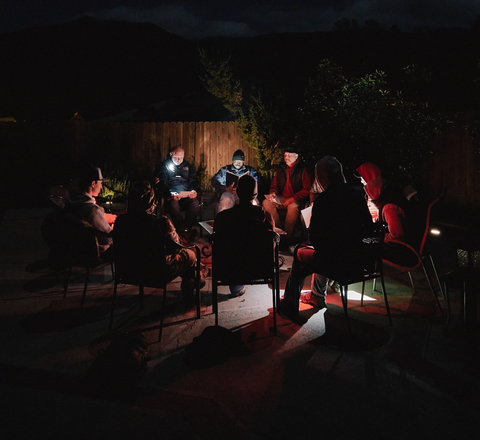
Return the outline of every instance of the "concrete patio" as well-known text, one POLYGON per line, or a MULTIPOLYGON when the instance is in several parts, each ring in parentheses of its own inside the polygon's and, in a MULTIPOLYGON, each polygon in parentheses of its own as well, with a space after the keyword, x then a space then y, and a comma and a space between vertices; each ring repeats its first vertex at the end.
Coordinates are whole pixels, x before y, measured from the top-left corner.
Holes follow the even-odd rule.
MULTIPOLYGON (((92 273, 84 308, 79 308, 84 279, 82 270, 74 270, 68 293, 64 299, 61 284, 42 262, 47 257, 47 248, 41 239, 40 224, 50 208, 8 210, 0 226, 0 332, 1 342, 0 365, 0 439, 71 439, 234 439, 351 438, 364 437, 402 439, 477 438, 480 425, 480 374, 477 337, 466 339, 459 320, 459 294, 453 291, 453 319, 448 331, 421 272, 414 273, 417 289, 414 294, 406 274, 386 267, 386 286, 394 324, 389 326, 381 291, 372 292, 369 282, 364 307, 358 299, 359 285, 351 286, 349 309, 354 338, 349 337, 339 295, 334 292, 327 296, 328 311, 319 311, 303 304, 297 323, 278 316, 278 335, 273 337, 271 289, 267 286, 248 286, 245 296, 228 300, 226 287, 221 290, 219 325, 234 332, 239 345, 220 362, 201 369, 189 356, 190 343, 213 323, 210 281, 202 290, 202 317, 196 321, 193 313, 185 311, 181 301, 179 280, 170 284, 163 338, 158 342, 160 292, 148 288, 144 309, 137 308, 138 290, 131 286, 120 286, 112 333, 107 332, 113 288, 109 266, 92 273), (85 387, 85 374, 100 351, 108 346, 113 337, 126 331, 143 333, 148 342, 149 365, 132 395, 115 399, 92 395, 85 387)), ((286 253, 280 282, 284 287, 292 257, 286 253)))

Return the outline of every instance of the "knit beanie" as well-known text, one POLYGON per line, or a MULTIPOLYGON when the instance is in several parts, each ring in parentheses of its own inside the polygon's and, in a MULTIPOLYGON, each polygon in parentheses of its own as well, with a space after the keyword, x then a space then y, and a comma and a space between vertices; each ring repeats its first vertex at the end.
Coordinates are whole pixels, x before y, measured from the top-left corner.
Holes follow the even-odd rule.
POLYGON ((232 158, 232 161, 241 160, 241 161, 245 161, 245 156, 242 150, 240 149, 239 149, 235 151, 232 158))

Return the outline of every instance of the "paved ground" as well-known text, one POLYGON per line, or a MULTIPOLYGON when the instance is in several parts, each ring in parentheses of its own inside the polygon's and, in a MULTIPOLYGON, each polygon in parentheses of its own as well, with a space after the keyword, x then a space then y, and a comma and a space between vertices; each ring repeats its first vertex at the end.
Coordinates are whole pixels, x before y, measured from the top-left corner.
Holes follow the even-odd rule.
MULTIPOLYGON (((393 316, 393 325, 389 327, 381 293, 368 291, 369 300, 362 308, 352 292, 349 311, 352 319, 353 339, 349 337, 338 293, 327 296, 328 310, 324 313, 304 305, 298 323, 278 316, 278 335, 273 337, 271 292, 268 286, 248 286, 245 296, 228 300, 225 290, 221 290, 220 323, 231 339, 220 355, 213 340, 202 351, 211 353, 208 358, 200 358, 191 342, 214 322, 211 312, 211 283, 202 288, 202 318, 196 321, 179 302, 179 282, 169 285, 166 324, 161 342, 157 343, 160 293, 149 289, 144 309, 136 308, 137 292, 133 287, 121 287, 112 333, 107 332, 113 286, 108 268, 95 272, 90 282, 85 305, 79 308, 83 279, 81 271, 75 271, 66 299, 54 275, 41 263, 48 253, 40 235, 40 224, 49 209, 9 209, 0 226, 0 339, 0 438, 91 439, 225 439, 356 438, 479 438, 480 384, 477 341, 468 342, 462 334, 459 319, 454 319, 448 333, 444 329, 444 322, 420 273, 414 274, 418 290, 413 294, 406 275, 387 268, 386 284, 393 316), (116 337, 127 332, 142 332, 148 342, 149 365, 130 394, 124 383, 118 383, 113 394, 101 393, 84 378, 99 354, 116 337)), ((291 256, 285 254, 285 269, 291 264, 291 256)), ((458 315, 459 303, 455 296, 454 313, 458 315)), ((281 276, 283 284, 288 276, 286 269, 281 276)))

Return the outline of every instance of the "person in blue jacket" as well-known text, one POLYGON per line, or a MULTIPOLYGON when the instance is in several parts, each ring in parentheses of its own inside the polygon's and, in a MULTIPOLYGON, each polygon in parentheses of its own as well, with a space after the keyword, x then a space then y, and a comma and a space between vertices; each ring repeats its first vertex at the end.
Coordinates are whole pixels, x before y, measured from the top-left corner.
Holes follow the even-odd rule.
POLYGON ((211 184, 216 191, 219 198, 218 212, 231 208, 238 203, 238 198, 236 194, 236 185, 232 183, 227 187, 227 174, 231 173, 239 177, 245 174, 247 174, 254 178, 258 182, 258 172, 252 167, 245 164, 245 155, 241 149, 239 149, 234 152, 232 159, 232 163, 221 168, 213 177, 211 181, 211 184))
POLYGON ((169 157, 161 163, 155 175, 158 186, 163 195, 165 211, 170 214, 173 223, 178 232, 186 229, 190 229, 196 224, 199 207, 199 201, 197 197, 196 184, 196 175, 194 166, 185 160, 184 155, 184 150, 181 148, 176 148, 171 152, 169 157), (182 218, 181 209, 185 209, 185 219, 182 218))

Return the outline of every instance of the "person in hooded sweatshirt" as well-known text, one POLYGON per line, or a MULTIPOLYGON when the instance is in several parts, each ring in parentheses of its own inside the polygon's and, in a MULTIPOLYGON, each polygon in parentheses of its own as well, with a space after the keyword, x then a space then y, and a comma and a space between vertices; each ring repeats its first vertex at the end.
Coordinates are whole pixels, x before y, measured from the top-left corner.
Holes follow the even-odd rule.
POLYGON ((105 261, 110 257, 112 240, 111 233, 113 229, 111 225, 115 219, 114 214, 108 214, 109 219, 107 221, 107 216, 103 208, 96 203, 96 199, 101 191, 104 179, 100 168, 91 166, 88 166, 81 170, 77 179, 77 188, 73 189, 66 201, 65 206, 66 212, 70 213, 92 226, 97 232, 98 245, 101 259, 105 261))
POLYGON ((350 265, 358 255, 355 247, 364 226, 373 222, 364 197, 354 186, 346 183, 341 163, 335 158, 330 156, 325 156, 316 164, 315 171, 316 179, 323 190, 316 197, 313 205, 309 233, 312 246, 300 248, 295 259, 286 285, 284 297, 280 304, 279 311, 292 319, 299 313, 299 301, 320 308, 326 308, 325 303, 328 279, 319 272, 319 268, 325 268, 325 273, 335 273, 336 268, 341 268, 350 265), (306 277, 313 273, 312 292, 301 293, 306 277))
POLYGON ((402 192, 390 182, 382 178, 379 168, 373 163, 367 162, 356 168, 357 175, 361 180, 368 198, 378 210, 377 215, 379 220, 387 224, 388 231, 385 237, 385 241, 396 240, 404 242, 408 241, 407 215, 409 210, 408 205, 408 200, 402 192))

